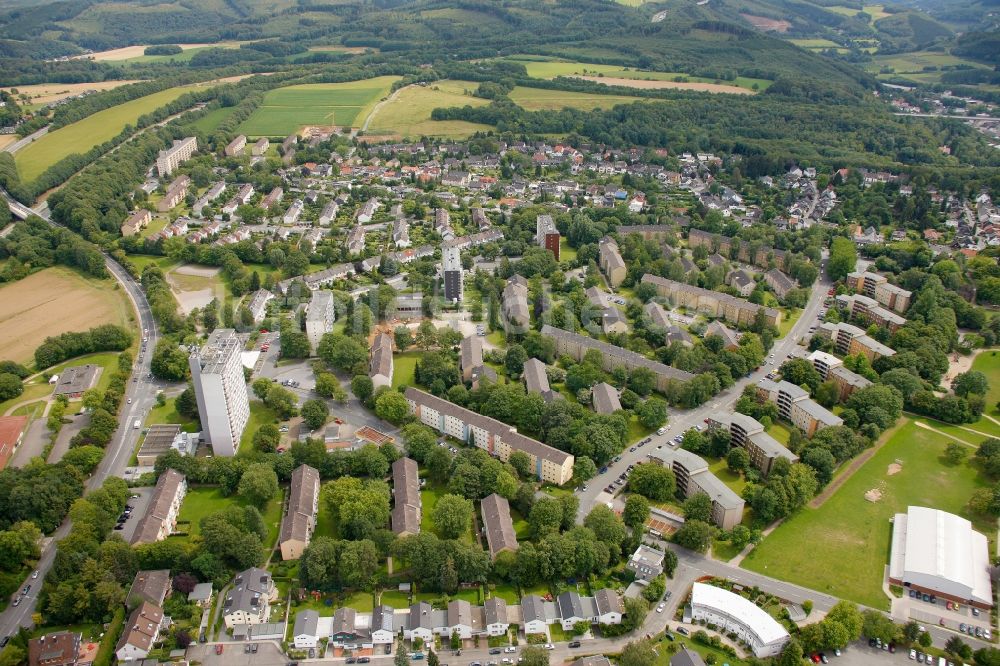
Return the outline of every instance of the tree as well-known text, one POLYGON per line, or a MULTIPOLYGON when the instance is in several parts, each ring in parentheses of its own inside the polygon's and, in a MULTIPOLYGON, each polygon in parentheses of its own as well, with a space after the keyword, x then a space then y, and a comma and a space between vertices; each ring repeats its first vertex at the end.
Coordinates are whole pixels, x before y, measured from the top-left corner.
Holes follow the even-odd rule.
POLYGON ((297 396, 289 390, 283 387, 272 384, 263 400, 264 404, 269 408, 276 412, 279 418, 286 419, 296 414, 297 396))
POLYGON ((396 649, 396 653, 394 657, 394 666, 409 666, 410 662, 409 657, 402 639, 400 639, 397 644, 396 649))
POLYGON ((280 334, 280 352, 282 358, 308 358, 310 354, 310 345, 309 340, 305 333, 292 327, 285 327, 280 334))
POLYGON ((621 546, 627 535, 624 523, 610 508, 602 504, 597 504, 584 519, 584 526, 592 530, 597 539, 607 545, 614 561, 621 557, 621 546))
POLYGON ((703 553, 707 551, 711 541, 714 531, 711 525, 705 522, 698 520, 686 520, 684 524, 674 535, 674 542, 688 549, 703 553))
POLYGON ((963 462, 966 458, 968 454, 967 448, 963 445, 956 442, 952 442, 947 445, 945 451, 945 458, 950 465, 957 465, 963 462))
POLYGON ((641 424, 650 429, 662 427, 667 421, 667 403, 661 399, 653 397, 640 402, 636 409, 636 414, 641 424))
POLYGON ((573 470, 573 477, 579 481, 584 482, 588 481, 596 476, 598 471, 596 464, 588 456, 582 455, 575 459, 573 470))
POLYGON ((254 433, 253 440, 253 444, 255 449, 263 453, 273 453, 280 442, 281 435, 277 426, 273 424, 264 424, 254 433))
POLYGON ((837 281, 845 279, 850 272, 854 271, 857 263, 857 252, 855 244, 848 238, 837 236, 832 239, 830 246, 830 252, 826 267, 827 273, 829 277, 832 281, 837 281))
POLYGON ((558 532, 562 523, 563 507, 556 498, 544 497, 534 502, 528 515, 528 523, 535 538, 539 539, 550 533, 558 532))
POLYGON ((667 501, 673 496, 676 489, 676 480, 673 473, 670 469, 655 463, 642 463, 634 467, 628 481, 628 489, 655 501, 667 501))
POLYGON ((798 640, 792 637, 783 649, 777 660, 777 666, 801 666, 805 657, 802 647, 798 640))
POLYGON ((626 501, 622 516, 625 524, 633 530, 640 530, 648 519, 650 514, 650 506, 648 500, 641 495, 635 494, 630 494, 626 501))
POLYGON ((199 413, 195 394, 192 386, 188 385, 183 392, 178 395, 175 401, 175 408, 180 415, 195 419, 199 419, 199 413))
POLYGON ((23 383, 20 377, 12 373, 0 373, 0 401, 5 401, 23 394, 23 383))
POLYGON ((952 383, 952 387, 956 395, 966 397, 971 394, 980 395, 985 395, 989 389, 989 383, 985 374, 979 371, 972 370, 960 374, 956 376, 952 383))
POLYGON ((524 364, 528 358, 527 354, 524 349, 520 344, 512 344, 507 349, 504 361, 504 365, 508 375, 512 377, 519 377, 523 371, 524 364))
POLYGON ((895 641, 898 637, 900 633, 900 629, 891 619, 881 612, 869 609, 862 612, 862 632, 866 637, 880 639, 886 643, 895 641))
POLYGON ((653 666, 657 660, 657 655, 653 648, 652 642, 648 640, 641 640, 628 643, 622 651, 618 661, 621 666, 653 666))
POLYGON ((468 529, 472 519, 473 507, 471 501, 463 497, 452 494, 446 494, 440 498, 434 507, 432 514, 432 518, 438 531, 443 538, 450 539, 456 539, 463 535, 468 529))
POLYGON ((925 648, 929 648, 933 643, 933 639, 929 632, 924 631, 920 635, 918 639, 918 643, 925 648))
POLYGON ((312 430, 316 430, 324 424, 329 416, 329 409, 326 403, 321 400, 312 399, 306 401, 301 408, 301 415, 305 423, 312 430))
POLYGON ((528 645, 522 650, 519 662, 524 666, 549 666, 549 651, 540 646, 534 645, 528 645))
POLYGON ((336 376, 332 373, 326 372, 321 372, 316 375, 315 385, 314 389, 317 394, 325 398, 333 398, 337 391, 340 387, 340 383, 336 376))
POLYGON ((954 655, 960 656, 967 651, 971 654, 971 650, 967 644, 958 636, 950 636, 946 642, 944 648, 947 653, 954 655))
POLYGON ((155 347, 151 362, 151 373, 158 378, 173 381, 180 381, 185 379, 189 373, 188 353, 174 342, 164 338, 159 341, 155 347))
POLYGON ((664 593, 666 588, 666 575, 660 574, 650 581, 643 591, 642 596, 651 603, 655 603, 659 601, 661 597, 664 593))
POLYGON ((409 404, 404 396, 397 391, 389 390, 383 393, 376 399, 375 412, 378 417, 396 425, 400 425, 409 418, 409 404))
POLYGON ((317 355, 331 367, 350 372, 356 365, 365 363, 368 357, 368 350, 357 338, 335 333, 327 333, 321 339, 317 349, 317 355))
POLYGON ((248 465, 240 479, 238 487, 238 494, 253 504, 262 506, 278 494, 279 489, 277 476, 273 468, 267 463, 253 463, 248 465))
POLYGON ((699 492, 691 495, 686 499, 683 505, 685 520, 689 521, 693 520, 707 523, 711 520, 712 508, 712 499, 705 493, 699 492))
POLYGON ((750 463, 750 459, 749 455, 745 449, 741 447, 733 447, 726 456, 728 470, 738 473, 742 473, 749 469, 750 463))
POLYGON ((360 401, 367 402, 371 397, 374 391, 374 387, 371 378, 367 375, 360 374, 353 377, 351 381, 351 391, 360 401))
POLYGON ((526 453, 522 451, 514 451, 509 457, 508 462, 514 469, 517 473, 520 479, 532 477, 531 461, 530 456, 526 453))
POLYGON ((782 364, 780 368, 782 379, 786 380, 796 385, 805 387, 813 394, 822 382, 822 377, 809 360, 802 358, 795 358, 787 361, 782 364))

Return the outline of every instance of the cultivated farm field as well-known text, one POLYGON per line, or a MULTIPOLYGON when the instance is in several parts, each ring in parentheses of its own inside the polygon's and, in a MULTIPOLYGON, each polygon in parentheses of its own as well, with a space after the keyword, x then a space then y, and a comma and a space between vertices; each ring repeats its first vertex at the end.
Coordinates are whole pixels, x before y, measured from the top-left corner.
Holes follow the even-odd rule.
POLYGON ((139 117, 169 103, 189 91, 188 87, 174 87, 109 108, 49 133, 17 152, 15 159, 22 182, 30 182, 60 160, 74 153, 83 153, 119 134, 127 124, 134 124, 139 117))
POLYGON ((47 337, 71 331, 83 331, 104 322, 129 326, 134 319, 131 304, 116 282, 110 279, 101 281, 85 278, 71 269, 60 267, 51 267, 33 274, 19 281, 0 286, 0 346, 4 351, 4 358, 30 364, 36 347, 47 337))
POLYGON ((386 76, 365 80, 342 83, 305 84, 285 87, 270 91, 265 96, 263 104, 241 126, 241 131, 250 136, 284 136, 297 132, 304 126, 359 126, 377 102, 388 94, 392 83, 399 77, 386 76))
POLYGON ((138 82, 137 80, 114 80, 110 81, 83 83, 50 83, 10 87, 2 89, 9 93, 16 90, 19 95, 27 95, 30 99, 30 105, 44 105, 74 95, 91 90, 103 91, 138 82))
POLYGON ((509 94, 512 101, 528 111, 559 110, 566 108, 571 108, 589 111, 598 108, 607 110, 619 104, 625 104, 640 101, 640 98, 615 95, 605 95, 533 88, 518 86, 509 94))
POLYGON ((468 136, 480 130, 489 130, 488 126, 462 121, 431 121, 431 112, 435 107, 482 106, 488 104, 488 100, 465 94, 476 89, 478 84, 474 82, 444 80, 435 82, 427 86, 409 86, 400 90, 373 112, 368 129, 370 135, 396 135, 404 137, 439 136, 459 138, 468 136))
MULTIPOLYGON (((743 560, 744 568, 877 608, 886 608, 888 600, 882 591, 883 572, 889 556, 893 515, 915 505, 941 509, 973 520, 974 528, 992 538, 996 532, 982 516, 970 515, 966 504, 975 490, 993 486, 970 457, 956 466, 944 462, 944 450, 953 439, 918 425, 913 419, 905 419, 878 451, 818 508, 804 508, 785 521, 743 560)), ((966 432, 963 441, 970 445, 978 445, 983 438, 966 432)))

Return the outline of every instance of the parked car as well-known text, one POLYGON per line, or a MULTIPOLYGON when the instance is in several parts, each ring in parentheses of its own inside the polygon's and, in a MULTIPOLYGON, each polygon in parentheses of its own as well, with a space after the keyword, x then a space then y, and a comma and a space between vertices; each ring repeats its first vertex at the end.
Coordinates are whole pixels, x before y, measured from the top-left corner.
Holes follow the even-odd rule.
POLYGON ((507 653, 514 653, 518 650, 516 649, 518 648, 511 646, 504 648, 504 652, 507 653))
POLYGON ((656 608, 656 612, 658 613, 662 613, 664 609, 664 604, 660 603, 656 608))
POLYGON ((221 644, 216 644, 215 649, 215 653, 216 655, 220 655, 222 654, 224 650, 224 646, 221 644))
POLYGON ((578 648, 582 645, 580 641, 570 641, 568 645, 569 648, 578 648))
POLYGON ((678 627, 677 629, 678 633, 679 633, 685 636, 689 636, 689 631, 684 627, 678 627))
POLYGON ((489 650, 489 655, 494 655, 501 654, 501 649, 497 648, 493 648, 489 650))
POLYGON ((369 657, 361 657, 359 658, 358 659, 358 663, 361 664, 367 664, 371 661, 369 657))

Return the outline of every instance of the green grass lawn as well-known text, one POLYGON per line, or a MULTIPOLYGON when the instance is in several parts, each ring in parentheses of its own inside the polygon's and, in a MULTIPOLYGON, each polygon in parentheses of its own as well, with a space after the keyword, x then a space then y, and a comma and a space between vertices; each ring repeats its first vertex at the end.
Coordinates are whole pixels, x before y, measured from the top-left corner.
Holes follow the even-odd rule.
POLYGON ((46 398, 51 394, 53 387, 40 379, 33 383, 25 384, 22 394, 6 401, 0 402, 0 415, 6 415, 9 410, 15 405, 29 401, 35 401, 46 398))
POLYGON ((255 400, 251 400, 250 405, 250 415, 245 429, 241 438, 239 454, 246 454, 252 451, 253 445, 253 436, 262 425, 269 423, 275 423, 279 422, 278 415, 274 411, 267 407, 262 402, 255 400))
POLYGON ((470 96, 479 83, 462 81, 440 80, 425 86, 412 85, 400 90, 388 102, 381 106, 371 119, 369 130, 371 134, 394 134, 406 137, 434 136, 465 137, 477 131, 488 129, 488 126, 464 121, 435 121, 430 118, 434 108, 474 106, 483 106, 489 103, 486 99, 470 96))
POLYGON ((1000 350, 990 350, 979 353, 973 361, 972 368, 973 369, 984 373, 989 381, 989 390, 986 396, 986 402, 988 413, 994 416, 1000 416, 1000 411, 997 410, 997 403, 1000 402, 1000 350))
POLYGON ((631 445, 644 438, 654 432, 656 429, 648 428, 640 423, 637 417, 633 415, 629 419, 628 425, 627 444, 631 445))
POLYGON ((520 598, 515 587, 509 584, 496 584, 492 590, 492 596, 500 598, 504 600, 509 604, 520 604, 520 598))
POLYGON ((745 568, 878 608, 885 608, 887 600, 881 590, 883 571, 888 559, 892 516, 912 505, 927 506, 958 514, 973 521, 975 528, 995 541, 995 527, 981 517, 969 515, 966 505, 974 490, 992 485, 970 462, 955 467, 943 464, 944 449, 951 440, 907 422, 827 501, 817 509, 805 508, 787 520, 742 561, 745 568), (878 488, 882 493, 881 500, 873 503, 864 499, 865 492, 878 488), (887 467, 897 460, 903 469, 890 477, 887 467))
POLYGON ((314 533, 314 537, 324 536, 334 538, 338 538, 338 531, 336 523, 330 513, 326 503, 321 500, 319 504, 316 521, 316 525, 314 533))
POLYGON ((735 492, 740 496, 746 485, 746 480, 739 474, 728 469, 726 460, 723 458, 713 462, 709 460, 709 470, 714 474, 735 492))
POLYGON ((165 273, 170 270, 179 266, 180 262, 174 260, 169 257, 164 256, 146 255, 128 255, 129 261, 133 263, 141 274, 147 265, 155 265, 165 273))
POLYGON ((285 136, 298 131, 304 126, 350 126, 361 123, 378 100, 388 95, 391 85, 398 77, 385 76, 366 80, 338 83, 300 84, 272 90, 265 95, 263 103, 239 128, 249 136, 285 136))
POLYGON ((780 339, 781 338, 785 337, 791 330, 801 315, 802 310, 798 308, 781 308, 782 315, 778 326, 780 339))
MULTIPOLYGON (((422 509, 421 530, 431 532, 438 535, 440 537, 444 538, 437 530, 432 518, 433 510, 439 499, 448 493, 447 489, 442 486, 435 485, 428 481, 426 485, 421 491, 422 509)), ((462 535, 461 540, 471 544, 474 540, 474 536, 472 532, 472 524, 471 521, 468 530, 462 535)))
POLYGON ((641 100, 639 98, 626 96, 589 93, 573 92, 516 86, 509 95, 512 101, 528 111, 556 111, 568 108, 590 111, 597 108, 608 110, 619 104, 627 104, 641 100))
POLYGON ((139 117, 173 101, 192 89, 185 87, 174 87, 109 108, 49 133, 17 152, 15 159, 22 182, 31 182, 48 168, 67 156, 76 153, 83 153, 119 134, 127 124, 134 124, 139 117))
POLYGON ((371 612, 374 607, 374 597, 371 593, 362 591, 357 591, 350 594, 346 597, 340 600, 340 605, 352 608, 360 612, 371 612))
MULTIPOLYGON (((200 533, 200 520, 206 516, 232 505, 246 506, 250 503, 235 495, 225 496, 219 487, 212 486, 190 487, 181 507, 179 518, 179 522, 190 522, 189 536, 193 537, 200 533)), ((268 539, 264 547, 269 551, 274 547, 278 537, 283 502, 282 497, 278 496, 269 501, 265 507, 257 507, 261 512, 264 522, 268 529, 268 539)))
POLYGON ((493 345, 502 347, 505 343, 504 331, 500 330, 494 330, 489 333, 485 336, 486 340, 493 345))
POLYGON ((569 246, 568 241, 564 236, 560 240, 560 262, 566 261, 564 262, 574 263, 577 258, 577 249, 569 246))
POLYGON ((387 605, 394 608, 405 608, 410 605, 409 594, 394 589, 382 591, 380 595, 380 601, 383 605, 387 605))
POLYGON ((193 123, 193 126, 200 131, 207 134, 212 132, 235 111, 236 106, 210 110, 206 115, 193 123))
POLYGON ((163 406, 156 406, 151 409, 147 417, 145 424, 147 426, 155 424, 180 424, 184 432, 197 432, 199 425, 198 421, 194 419, 190 419, 179 414, 176 409, 176 398, 168 398, 163 406))
POLYGON ((393 358, 393 374, 392 389, 398 389, 403 387, 416 385, 415 376, 415 366, 422 353, 413 351, 395 354, 393 358))
POLYGON ((791 433, 790 427, 780 422, 775 422, 767 429, 767 433, 776 439, 780 443, 786 446, 788 445, 790 439, 791 433))
POLYGON ((725 664, 732 666, 744 666, 748 663, 743 660, 731 657, 722 651, 699 644, 687 637, 674 633, 675 640, 672 642, 662 637, 655 645, 657 656, 654 666, 669 666, 671 657, 683 646, 699 654, 706 663, 725 664), (713 658, 713 661, 708 661, 713 658))

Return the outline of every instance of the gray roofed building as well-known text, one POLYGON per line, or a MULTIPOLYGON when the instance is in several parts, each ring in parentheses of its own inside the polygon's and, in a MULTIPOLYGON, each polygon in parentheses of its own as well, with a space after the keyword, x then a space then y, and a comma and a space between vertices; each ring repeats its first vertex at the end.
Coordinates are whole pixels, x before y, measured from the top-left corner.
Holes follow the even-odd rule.
POLYGON ((592 399, 594 410, 599 414, 611 414, 623 408, 620 402, 618 390, 605 382, 601 382, 592 387, 592 399))
POLYGON ((158 457, 169 451, 177 435, 181 433, 181 426, 176 424, 154 424, 149 426, 137 455, 137 463, 142 466, 153 466, 158 457))
POLYGON ((680 651, 671 656, 670 661, 670 666, 705 666, 705 663, 699 654, 691 650, 686 647, 682 647, 680 651))
POLYGON ((545 364, 536 358, 529 358, 524 364, 522 376, 525 386, 527 392, 532 392, 539 393, 547 403, 559 395, 559 393, 551 389, 548 381, 545 364))
POLYGON ((744 448, 749 455, 751 463, 765 475, 769 474, 775 461, 779 458, 783 458, 791 462, 797 462, 799 458, 770 435, 766 431, 763 425, 753 418, 738 412, 720 412, 712 413, 708 420, 710 428, 721 428, 729 432, 732 445, 744 448))
POLYGON ((357 612, 354 608, 348 607, 340 607, 334 613, 331 628, 331 639, 335 642, 348 642, 369 636, 369 632, 367 627, 360 626, 358 621, 357 612))
POLYGON ((394 504, 391 516, 392 531, 398 535, 412 535, 419 533, 422 511, 422 505, 419 487, 419 475, 417 463, 413 459, 404 457, 396 460, 392 465, 393 489, 394 504))
POLYGON ((414 637, 419 637, 425 640, 428 640, 433 637, 435 625, 432 606, 426 602, 419 602, 410 606, 404 627, 404 635, 411 640, 414 637))
POLYGON ((481 338, 477 336, 467 336, 461 340, 459 357, 460 365, 460 369, 463 381, 471 381, 474 371, 483 366, 483 346, 481 338))
POLYGON ((590 619, 591 616, 584 607, 581 596, 574 590, 570 590, 556 596, 556 605, 563 624, 590 619))
POLYGON ((657 390, 664 391, 670 381, 686 382, 694 378, 692 374, 650 359, 635 352, 545 324, 541 330, 542 336, 555 340, 557 354, 568 354, 580 362, 588 350, 595 349, 601 352, 604 370, 610 371, 617 367, 624 367, 629 370, 639 367, 647 368, 657 376, 657 390))
POLYGON ((591 304, 601 309, 611 307, 612 305, 610 294, 594 286, 586 289, 585 294, 591 304))
POLYGON ((473 607, 469 601, 458 599, 449 602, 447 606, 447 626, 454 631, 458 631, 463 638, 469 637, 473 634, 481 633, 483 629, 482 623, 483 619, 482 609, 478 607, 473 607))
POLYGON ((384 332, 378 332, 374 337, 371 349, 369 369, 369 375, 375 388, 386 386, 391 386, 393 377, 393 357, 392 353, 393 339, 391 334, 384 332))
POLYGON ((172 581, 169 568, 159 570, 142 570, 137 572, 126 596, 126 600, 130 605, 142 601, 146 601, 156 606, 162 606, 164 601, 170 592, 172 581))
POLYGON ((594 594, 594 602, 596 606, 597 616, 601 617, 616 613, 620 614, 624 613, 624 606, 621 597, 613 590, 609 588, 603 588, 598 590, 594 594))
POLYGON ((87 390, 93 387, 102 371, 103 367, 93 364, 85 364, 64 369, 58 376, 52 396, 64 395, 70 398, 79 398, 87 390))
POLYGON ((756 283, 750 274, 743 270, 739 269, 731 272, 727 278, 728 284, 734 288, 744 298, 748 297, 756 287, 756 283))
POLYGON ((593 655, 591 656, 582 657, 572 662, 571 666, 612 666, 610 661, 605 655, 593 655))
POLYGON ((280 525, 279 542, 283 560, 298 559, 309 544, 316 524, 320 486, 320 476, 318 470, 304 464, 294 470, 291 476, 289 496, 286 512, 280 525))
POLYGON ((773 308, 761 306, 731 295, 690 285, 647 273, 641 278, 641 283, 653 285, 657 290, 658 295, 672 300, 674 304, 690 308, 714 317, 722 317, 732 324, 750 326, 754 321, 758 313, 762 313, 768 325, 777 326, 780 321, 780 312, 773 308))
POLYGON ((503 598, 494 596, 484 602, 484 623, 487 627, 503 625, 509 625, 507 603, 503 598))
POLYGON ((520 605, 522 620, 526 633, 537 633, 544 631, 553 618, 549 617, 546 611, 545 601, 539 595, 526 595, 521 598, 520 605))
POLYGON ((644 307, 644 312, 652 324, 655 326, 666 329, 671 326, 671 322, 664 308, 654 301, 649 301, 644 307))
POLYGON ((224 602, 223 616, 227 629, 239 625, 261 624, 267 622, 269 614, 269 603, 277 593, 270 573, 255 566, 238 574, 224 602))
POLYGON ((673 449, 663 448, 649 454, 650 460, 657 461, 671 469, 676 477, 678 490, 686 498, 698 493, 706 493, 712 500, 712 522, 723 529, 730 529, 741 522, 745 501, 710 471, 707 462, 695 454, 683 449, 673 449))
POLYGON ((792 423, 805 433, 808 437, 812 437, 816 431, 825 427, 843 425, 843 420, 811 399, 808 392, 803 388, 784 380, 776 382, 764 378, 757 383, 757 395, 777 404, 779 417, 792 423))
POLYGON ((663 572, 663 563, 665 556, 663 552, 649 547, 644 544, 640 544, 632 555, 626 564, 626 568, 634 573, 637 583, 644 585, 656 577, 663 572))
POLYGON ((214 593, 214 589, 212 583, 209 582, 196 584, 194 588, 187 596, 187 601, 196 603, 200 606, 205 607, 210 607, 214 593))
POLYGON ((481 512, 491 558, 495 559, 500 552, 507 551, 516 551, 519 547, 510 512, 508 499, 494 493, 481 500, 481 512))
POLYGON ((722 338, 724 342, 724 349, 733 349, 739 346, 739 334, 735 331, 727 327, 720 321, 716 320, 708 324, 705 330, 705 337, 714 335, 722 338))
POLYGON ((130 542, 133 545, 151 543, 164 539, 172 532, 176 524, 181 505, 187 489, 186 477, 182 474, 173 469, 168 469, 160 475, 151 499, 145 513, 138 524, 130 542))
POLYGON ((530 323, 530 316, 527 299, 528 295, 527 280, 521 276, 515 275, 509 279, 502 293, 502 304, 501 313, 505 331, 517 333, 526 331, 530 323))
POLYGON ((788 293, 797 286, 796 282, 784 273, 775 267, 764 274, 765 282, 770 286, 772 290, 778 298, 784 300, 788 293))
POLYGON ((305 610, 297 613, 295 619, 293 627, 293 641, 297 649, 306 649, 316 646, 319 636, 319 613, 314 610, 305 610))
POLYGON ((666 341, 667 345, 676 342, 688 347, 693 346, 693 338, 687 330, 677 325, 671 325, 666 330, 666 341))
POLYGON ((601 324, 602 330, 605 334, 618 333, 626 333, 628 330, 628 323, 623 313, 617 307, 608 307, 603 310, 601 318, 601 324))
POLYGON ((627 271, 625 263, 621 256, 617 243, 611 237, 603 237, 599 243, 599 261, 601 269, 603 270, 612 288, 618 287, 624 281, 627 271))

